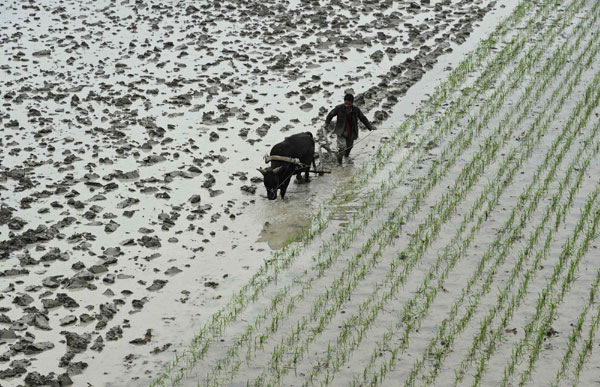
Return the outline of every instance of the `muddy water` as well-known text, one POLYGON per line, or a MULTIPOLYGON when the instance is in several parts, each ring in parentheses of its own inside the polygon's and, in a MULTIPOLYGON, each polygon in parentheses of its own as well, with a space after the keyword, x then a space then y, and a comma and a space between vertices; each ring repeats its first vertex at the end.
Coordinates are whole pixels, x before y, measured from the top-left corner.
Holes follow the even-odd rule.
MULTIPOLYGON (((1 381, 18 385, 32 371, 52 379, 65 372, 79 385, 88 381, 95 385, 146 384, 178 350, 188 345, 195 330, 241 286, 271 252, 307 227, 310 214, 371 155, 390 129, 419 104, 446 73, 470 49, 511 9, 510 1, 500 2, 490 12, 487 3, 438 5, 436 1, 415 11, 396 3, 380 10, 370 6, 339 11, 295 2, 272 2, 288 12, 258 7, 231 14, 222 7, 201 8, 158 2, 66 2, 63 7, 48 1, 29 6, 9 0, 0 6, 1 71, 0 203, 12 209, 6 222, 0 222, 0 240, 7 255, 0 260, 2 329, 11 330, 20 338, 0 340, 1 369, 12 369, 10 362, 32 357, 11 348, 23 340, 53 343, 54 347, 36 354, 25 372, 1 381), (290 184, 286 200, 267 201, 256 168, 263 165, 262 156, 287 134, 308 130, 316 133, 326 114, 350 88, 357 96, 357 103, 380 130, 371 133, 364 131, 352 154, 353 164, 326 163, 332 174, 314 177, 310 184, 290 184), (41 225, 58 227, 48 242, 39 236, 21 248, 14 247, 23 232, 41 225), (78 305, 45 308, 41 300, 55 299, 59 293, 68 294, 78 305), (390 75, 391 68, 419 55, 424 65, 407 64, 402 77, 390 75), (27 315, 46 315, 50 330, 27 324, 27 315), (79 289, 68 285, 86 270, 94 271, 79 289), (38 261, 53 248, 59 248, 64 260, 38 261), (13 302, 26 293, 34 300, 21 307, 13 302), (428 55, 437 46, 452 53, 428 55), (444 14, 441 24, 437 26, 434 16, 444 14), (65 340, 67 331, 80 340, 65 340), (320 15, 333 14, 326 22, 320 15), (199 194, 199 203, 189 200, 199 194), (151 339, 143 339, 150 328, 151 339)), ((334 220, 343 224, 348 214, 340 213, 334 220)))

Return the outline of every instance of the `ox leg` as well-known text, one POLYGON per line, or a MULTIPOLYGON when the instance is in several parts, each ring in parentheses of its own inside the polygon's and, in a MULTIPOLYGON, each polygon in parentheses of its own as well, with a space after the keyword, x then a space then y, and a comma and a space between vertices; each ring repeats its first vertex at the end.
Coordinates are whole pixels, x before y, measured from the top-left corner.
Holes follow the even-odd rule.
POLYGON ((295 173, 296 182, 298 183, 302 183, 302 174, 303 168, 298 168, 295 173))
POLYGON ((282 185, 280 188, 280 195, 282 199, 284 199, 287 188, 289 184, 289 179, 286 179, 288 180, 284 183, 282 185))

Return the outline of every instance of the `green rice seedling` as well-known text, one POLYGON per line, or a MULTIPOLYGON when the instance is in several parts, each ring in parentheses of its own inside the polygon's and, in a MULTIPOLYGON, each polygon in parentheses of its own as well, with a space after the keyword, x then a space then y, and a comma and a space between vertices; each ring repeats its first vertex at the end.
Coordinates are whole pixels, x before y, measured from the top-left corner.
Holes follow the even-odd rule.
MULTIPOLYGON (((529 380, 535 362, 539 356, 539 350, 545 334, 552 320, 556 307, 561 301, 568 287, 562 286, 560 291, 550 303, 546 316, 537 331, 537 335, 534 344, 533 350, 530 354, 529 361, 529 367, 520 375, 520 384, 523 385, 529 380)), ((589 243, 596 234, 597 226, 600 219, 600 212, 598 209, 600 206, 596 206, 595 215, 593 220, 593 224, 589 226, 587 231, 584 236, 579 247, 576 252, 572 249, 568 249, 567 251, 575 256, 570 264, 570 269, 577 267, 582 256, 586 253, 589 246, 589 243)), ((563 284, 572 282, 574 278, 567 274, 563 280, 563 284)))
POLYGON ((574 373, 573 378, 577 381, 579 381, 580 374, 583 368, 584 363, 589 356, 592 349, 593 342, 596 330, 600 321, 600 308, 595 308, 597 309, 597 313, 594 317, 590 325, 588 335, 582 347, 581 351, 577 357, 577 361, 575 365, 574 373))
MULTIPOLYGON (((498 335, 501 330, 506 324, 508 320, 506 314, 500 326, 497 331, 498 335)), ((525 327, 525 331, 528 336, 532 332, 532 324, 529 324, 525 327)), ((522 352, 522 346, 516 351, 513 350, 513 359, 516 355, 518 357, 522 352)), ((536 263, 532 264, 532 268, 536 268, 540 257, 539 253, 536 257, 536 263)), ((526 287, 527 280, 529 277, 525 275, 525 280, 524 284, 526 287)), ((514 369, 514 363, 511 363, 510 370, 514 369)), ((518 293, 520 299, 520 296, 524 292, 520 291, 518 293)), ((595 152, 596 154, 600 148, 595 148, 595 152)), ((561 216, 560 211, 557 215, 557 218, 561 216)), ((520 288, 521 290, 524 289, 523 284, 520 288)), ((551 239, 551 233, 549 236, 550 238, 547 240, 551 239)), ((566 206, 570 203, 566 203, 565 206, 566 206)), ((578 188, 576 186, 572 188, 578 188)), ((515 305, 512 302, 511 305, 515 305)), ((508 312, 510 312, 510 307, 508 312)), ((597 132, 597 126, 596 129, 597 132)), ((489 346, 488 349, 489 351, 489 346)))

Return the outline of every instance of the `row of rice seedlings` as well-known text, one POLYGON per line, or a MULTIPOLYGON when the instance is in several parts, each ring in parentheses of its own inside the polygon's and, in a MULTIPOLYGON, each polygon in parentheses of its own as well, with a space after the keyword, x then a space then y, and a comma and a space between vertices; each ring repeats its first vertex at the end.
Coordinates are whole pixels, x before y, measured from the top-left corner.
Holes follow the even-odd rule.
MULTIPOLYGON (((531 235, 526 246, 519 252, 518 261, 511 270, 511 282, 498 294, 496 303, 488 312, 480 323, 479 334, 475 337, 466 357, 462 361, 459 370, 455 371, 456 376, 454 385, 461 385, 467 367, 477 360, 477 368, 474 381, 475 385, 479 385, 486 365, 496 347, 497 343, 503 339, 503 332, 514 312, 520 305, 527 291, 527 287, 540 263, 547 255, 554 235, 567 210, 571 207, 572 201, 566 201, 555 215, 555 227, 549 229, 542 248, 536 252, 534 259, 529 268, 523 275, 523 280, 516 293, 512 293, 512 286, 516 277, 530 254, 542 231, 553 210, 555 210, 564 191, 563 186, 551 197, 551 203, 547 208, 542 221, 531 235), (490 329, 493 319, 503 306, 507 299, 509 301, 508 308, 499 325, 496 329, 490 329), (488 344, 481 353, 477 352, 478 347, 488 344)), ((574 194, 578 189, 583 174, 578 174, 578 180, 572 187, 568 194, 574 194)), ((569 168, 569 173, 573 171, 574 165, 569 168)))
POLYGON ((584 342, 581 350, 578 356, 577 355, 577 360, 573 374, 573 377, 576 382, 575 385, 579 380, 580 374, 587 359, 591 353, 594 339, 595 333, 600 322, 600 307, 597 307, 597 313, 591 323, 588 333, 587 338, 584 342))
MULTIPOLYGON (((338 201, 340 194, 334 194, 331 200, 325 205, 321 207, 311 221, 311 226, 302 239, 302 245, 287 246, 282 250, 273 254, 272 259, 268 260, 251 279, 249 283, 243 287, 239 291, 226 306, 214 314, 211 319, 198 333, 190 348, 167 365, 166 371, 155 380, 152 385, 163 385, 169 376, 174 385, 183 377, 183 371, 187 370, 207 353, 208 346, 213 339, 221 335, 225 326, 236 319, 237 315, 251 302, 256 300, 256 296, 265 286, 276 278, 278 272, 288 267, 303 246, 307 244, 325 228, 335 212, 333 205, 338 201), (179 366, 179 359, 186 358, 186 366, 179 366), (175 369, 179 370, 174 377, 170 374, 175 369)), ((460 82, 465 79, 468 72, 482 62, 487 52, 494 47, 495 42, 520 21, 533 3, 524 0, 511 16, 503 21, 491 36, 481 43, 477 50, 458 66, 451 74, 448 80, 437 89, 432 98, 409 120, 404 122, 392 137, 390 144, 397 146, 404 143, 409 134, 406 130, 410 124, 413 130, 418 128, 421 122, 437 111, 450 91, 457 87, 460 82)), ((369 177, 373 176, 377 171, 377 165, 381 166, 381 159, 379 163, 374 163, 372 169, 367 173, 367 164, 363 165, 347 186, 339 191, 357 190, 367 182, 369 177)), ((546 16, 557 2, 548 0, 538 8, 538 13, 543 11, 546 16)), ((378 156, 390 156, 395 148, 391 147, 387 152, 378 152, 378 156)), ((527 23, 526 33, 531 34, 532 30, 532 23, 527 23)), ((500 66, 495 66, 497 72, 500 66)))
MULTIPOLYGON (((534 317, 525 327, 525 336, 521 342, 513 348, 513 352, 511 358, 511 360, 505 369, 505 381, 513 374, 515 365, 519 359, 523 356, 523 348, 527 343, 533 332, 534 325, 541 315, 543 303, 539 304, 534 317)), ((551 279, 548 284, 547 288, 543 290, 542 294, 538 300, 545 299, 551 289, 551 285, 553 286, 558 280, 564 266, 562 264, 565 263, 561 261, 560 267, 557 263, 551 279)), ((594 101, 594 107, 600 99, 600 89, 596 92, 595 97, 592 97, 597 88, 600 81, 600 71, 594 79, 593 83, 590 87, 594 86, 596 89, 587 88, 585 98, 586 102, 590 100, 594 101)), ((586 116, 590 114, 592 109, 586 109, 586 116)))
MULTIPOLYGON (((563 356, 560 367, 555 376, 552 386, 558 386, 558 385, 565 374, 569 365, 569 363, 575 349, 577 342, 581 337, 583 329, 583 325, 590 308, 596 301, 596 297, 599 285, 600 285, 600 266, 597 271, 595 279, 590 289, 589 294, 584 306, 575 323, 568 338, 567 347, 563 356)), ((592 318, 590 329, 593 331, 597 328, 593 326, 598 324, 598 318, 592 318)), ((586 344, 584 344, 578 358, 586 351, 586 344)), ((600 312, 600 308, 598 308, 599 314, 600 312)))
MULTIPOLYGON (((556 216, 553 229, 551 229, 543 245, 543 249, 538 251, 530 269, 523 274, 523 281, 516 294, 514 294, 510 301, 509 307, 502 319, 501 325, 496 328, 495 332, 491 332, 489 336, 486 333, 492 319, 502 305, 511 294, 511 289, 515 278, 522 269, 524 253, 531 251, 539 233, 538 229, 534 232, 525 249, 520 253, 518 261, 513 268, 511 272, 511 276, 507 285, 498 296, 497 303, 488 313, 481 323, 480 337, 475 338, 467 356, 461 364, 461 368, 457 373, 456 385, 461 382, 467 365, 471 363, 475 357, 479 358, 478 368, 482 370, 486 362, 495 348, 496 342, 502 338, 502 333, 514 311, 520 304, 525 293, 528 284, 535 272, 541 259, 547 254, 553 234, 557 229, 562 216, 564 216, 571 203, 572 198, 579 186, 578 186, 584 173, 580 172, 576 182, 569 195, 570 200, 566 202, 556 216), (484 345, 486 337, 490 340, 482 355, 475 352, 477 345, 484 345)), ((564 184, 559 185, 559 192, 553 196, 552 201, 547 210, 555 208, 558 203, 558 194, 563 192, 564 184)), ((567 177, 569 177, 576 165, 572 164, 567 172, 567 177)), ((588 156, 583 168, 587 168, 592 156, 588 156)), ((598 144, 594 150, 594 157, 598 150, 598 144)), ((547 215, 545 214, 543 219, 547 220, 547 215)), ((594 135, 598 132, 596 127, 594 135)))
MULTIPOLYGON (((438 335, 432 338, 419 364, 421 367, 428 356, 434 359, 434 367, 430 374, 424 377, 428 383, 432 382, 436 377, 444 357, 451 349, 454 339, 464 328, 471 317, 481 297, 489 291, 491 283, 498 268, 504 261, 513 242, 518 237, 521 227, 507 233, 506 240, 502 245, 501 249, 495 248, 497 240, 486 252, 481 260, 488 259, 489 252, 500 251, 498 257, 491 267, 486 270, 488 274, 479 292, 470 296, 471 303, 464 316, 456 325, 448 327, 448 319, 444 320, 443 326, 438 331, 438 335)), ((522 267, 524 259, 532 252, 533 246, 537 241, 547 219, 555 208, 559 195, 554 195, 552 204, 547 209, 542 221, 532 234, 526 247, 520 252, 517 262, 513 268, 508 283, 498 296, 497 303, 488 313, 481 323, 480 335, 475 337, 466 357, 461 363, 459 369, 455 370, 456 377, 455 385, 460 384, 467 368, 478 355, 477 348, 485 343, 487 328, 509 295, 516 276, 522 267)), ((537 205, 551 178, 557 165, 556 162, 542 187, 534 195, 532 204, 537 205)), ((483 264, 481 263, 467 287, 461 293, 459 300, 463 300, 473 282, 483 270, 483 264)), ((532 205, 521 217, 519 225, 525 225, 528 217, 536 207, 532 205)), ((532 193, 528 192, 523 194, 520 199, 527 198, 532 193)), ((562 194, 562 190, 567 179, 561 183, 559 193, 562 194)), ((458 309, 456 302, 452 307, 452 312, 458 309)), ((572 171, 576 164, 572 164, 569 171, 572 171)), ((564 151, 557 157, 561 160, 564 151)), ((498 336, 502 333, 502 329, 498 329, 498 336)), ((539 166, 538 172, 542 171, 539 166)), ((537 258, 539 259, 546 251, 537 258)))
MULTIPOLYGON (((555 221, 551 224, 555 226, 549 230, 542 249, 537 251, 535 258, 529 269, 523 273, 522 269, 526 259, 533 251, 533 247, 539 238, 540 234, 553 210, 554 212, 573 170, 579 165, 581 153, 569 167, 564 179, 559 185, 559 189, 552 197, 551 201, 546 210, 539 225, 531 235, 525 247, 520 251, 517 261, 511 270, 511 276, 497 297, 497 302, 488 312, 480 324, 480 334, 474 337, 472 345, 456 373, 455 385, 460 384, 467 368, 475 359, 479 359, 478 366, 482 370, 495 348, 496 342, 502 339, 502 334, 515 310, 520 304, 522 297, 526 294, 527 286, 539 265, 540 260, 547 254, 552 238, 567 210, 571 205, 575 193, 578 189, 584 172, 592 159, 600 149, 597 143, 593 152, 584 162, 573 186, 568 195, 568 199, 557 212, 555 221), (493 319, 511 294, 510 303, 499 326, 491 334, 487 333, 493 319), (511 292, 515 280, 519 274, 522 274, 523 280, 516 293, 511 292), (483 353, 478 353, 477 348, 485 344, 487 338, 489 341, 483 353)), ((586 142, 586 147, 599 130, 597 126, 586 142)), ((511 237, 519 235, 512 231, 511 237)), ((495 267, 489 269, 494 273, 495 267)))
MULTIPOLYGON (((537 329, 533 346, 529 345, 529 358, 527 362, 527 367, 521 374, 519 380, 519 385, 524 385, 529 381, 536 361, 539 357, 541 345, 552 322, 556 310, 558 306, 562 301, 566 292, 570 290, 572 284, 575 279, 575 272, 582 258, 588 250, 590 242, 597 237, 597 226, 600 219, 600 207, 596 206, 591 212, 594 216, 592 224, 588 226, 587 231, 579 247, 574 246, 575 240, 568 240, 564 245, 563 253, 559 258, 558 264, 565 265, 569 255, 576 254, 570 262, 568 270, 559 289, 554 289, 557 293, 553 295, 553 281, 549 281, 547 285, 538 298, 538 303, 544 305, 549 304, 546 313, 537 329)), ((582 214, 582 218, 587 217, 590 213, 590 208, 586 208, 586 211, 582 214)), ((555 266, 556 279, 562 269, 555 266)), ((542 318, 541 313, 536 313, 535 319, 542 318)), ((526 328, 531 327, 530 332, 534 330, 533 325, 528 324, 526 328)), ((543 310, 543 306, 536 309, 543 310)))
MULTIPOLYGON (((346 342, 340 339, 342 336, 346 338, 345 334, 343 331, 337 341, 337 346, 339 350, 340 347, 344 347, 344 349, 348 349, 348 346, 346 342)), ((335 372, 336 368, 339 368, 339 363, 340 358, 335 359, 339 362, 334 361, 333 366, 329 367, 327 371, 332 370, 332 372, 335 372)), ((365 321, 366 316, 353 316, 358 318, 354 319, 361 322, 365 325, 366 319, 365 321)), ((326 355, 329 359, 332 351, 330 346, 326 355)), ((320 368, 316 367, 313 373, 309 379, 310 380, 312 376, 320 370, 320 368)), ((359 308, 361 312, 365 310, 365 303, 359 308)), ((483 192, 481 198, 483 198, 487 195, 483 192)), ((349 327, 353 325, 353 323, 348 323, 349 327)), ((369 317, 374 317, 374 314, 370 314, 369 317)), ((374 299, 370 297, 369 302, 374 299)), ((346 357, 346 353, 345 351, 343 357, 346 357)), ((353 342, 353 345, 356 345, 356 342, 353 342)), ((443 257, 447 254, 442 254, 443 257)), ((421 291, 416 293, 422 293, 421 291)), ((325 379, 328 380, 329 378, 325 379)), ((471 212, 474 213, 474 211, 471 212)))
MULTIPOLYGON (((299 352, 297 351, 298 350, 294 351, 295 356, 294 357, 294 363, 295 363, 297 359, 297 355, 295 355, 299 352)), ((275 354, 275 358, 278 359, 279 359, 279 356, 276 354, 280 353, 280 351, 276 351, 275 354)), ((294 333, 297 337, 297 332, 295 332, 294 333)))
MULTIPOLYGON (((491 353, 495 348, 495 339, 500 339, 502 334, 502 330, 508 322, 514 307, 519 305, 520 299, 519 295, 524 295, 525 289, 520 288, 519 293, 511 301, 510 307, 502 320, 502 325, 497 329, 484 352, 485 356, 479 355, 479 368, 484 366, 491 353)), ((478 355, 475 351, 478 345, 483 345, 487 335, 475 339, 467 357, 462 361, 460 370, 457 373, 457 383, 461 381, 464 374, 465 369, 473 360, 478 355)), ((509 293, 510 287, 514 282, 515 278, 520 272, 521 261, 513 268, 511 276, 503 292, 499 297, 499 301, 505 301, 509 293)), ((487 316, 482 322, 482 326, 487 326, 491 321, 495 314, 502 305, 499 303, 489 311, 487 316)), ((526 281, 525 286, 530 277, 533 273, 526 273, 525 276, 526 281)), ((583 129, 583 121, 579 121, 578 130, 583 129)), ((573 164, 567 172, 567 177, 569 176, 574 166, 573 164)), ((572 200, 573 191, 569 194, 569 198, 572 200)), ((591 134, 596 135, 597 127, 591 134)), ((559 190, 563 189, 563 183, 560 184, 559 190)), ((558 218, 554 227, 558 228, 558 218)), ((533 265, 531 270, 535 270, 537 266, 533 265)), ((536 262, 542 257, 536 256, 536 262)), ((584 115, 583 120, 588 119, 584 115)), ((549 243, 548 239, 545 243, 549 243)), ((580 107, 575 110, 580 110, 580 107)))
MULTIPOLYGON (((411 320, 418 320, 424 316, 426 311, 429 306, 431 297, 434 297, 437 291, 442 284, 448 271, 446 271, 438 281, 438 286, 424 289, 426 302, 422 305, 417 302, 407 304, 409 307, 422 306, 421 312, 412 312, 411 320)), ((407 346, 407 344, 405 340, 402 346, 392 349, 392 359, 390 359, 388 363, 381 364, 380 371, 385 373, 387 369, 392 367, 399 350, 407 346)), ((414 382, 414 376, 419 368, 423 366, 424 359, 416 360, 416 367, 411 374, 413 377, 408 380, 407 384, 414 382)), ((447 269, 448 270, 452 267, 460 252, 459 253, 450 255, 451 260, 450 265, 447 269)), ((383 375, 377 373, 373 375, 372 381, 377 380, 382 380, 383 375)), ((462 241, 464 247, 469 244, 472 236, 472 234, 462 241)), ((384 341, 389 340, 392 336, 393 331, 391 329, 384 337, 384 341)), ((368 368, 365 368, 363 375, 363 381, 367 380, 368 368)), ((478 225, 473 227, 474 231, 481 222, 482 222, 483 216, 481 216, 478 221, 478 225)), ((407 331, 406 336, 410 329, 414 327, 415 323, 411 323, 411 327, 407 331)), ((443 340, 441 342, 445 346, 450 344, 443 340)), ((426 350, 425 353, 431 356, 431 351, 426 350)), ((397 326, 401 325, 402 321, 400 321, 395 325, 397 326)), ((354 381, 357 382, 360 377, 357 376, 354 381)), ((434 357, 438 361, 440 355, 438 352, 438 357, 434 357)), ((458 308, 455 304, 452 308, 458 308)), ((455 338, 452 334, 451 339, 455 338)), ((373 360, 376 357, 374 353, 373 360)), ((466 316, 470 317, 471 313, 466 316)), ((411 312, 407 312, 409 315, 411 312)))
MULTIPOLYGON (((347 233, 342 233, 346 239, 342 243, 342 247, 346 247, 353 238, 355 234, 353 232, 347 233)), ((254 340, 255 343, 258 343, 255 347, 258 345, 262 345, 267 337, 267 334, 261 334, 258 341, 254 340)), ((274 321, 279 321, 281 316, 277 315, 273 316, 274 321)), ((328 267, 328 265, 324 265, 321 260, 320 264, 321 266, 320 268, 322 272, 323 267, 328 267)), ((225 359, 223 359, 224 362, 233 357, 234 356, 229 356, 225 359)), ((247 355, 251 354, 251 350, 249 346, 248 348, 247 355)), ((512 86, 515 88, 518 82, 514 82, 512 86)), ((289 303, 287 309, 289 314, 290 305, 289 303)), ((272 324, 269 327, 273 328, 277 326, 272 324)), ((282 297, 276 297, 276 300, 280 300, 282 297)), ((277 305, 274 304, 272 309, 274 310, 277 305)), ((270 329, 271 333, 275 331, 275 329, 270 329)), ((298 301, 297 297, 293 302, 294 303, 298 301)), ((265 314, 261 314, 261 320, 265 314)), ((224 369, 221 365, 218 369, 224 369)), ((277 357, 277 351, 274 357, 277 357)), ((340 252, 338 249, 337 254, 338 252, 338 256, 340 252)), ((489 119, 489 113, 487 117, 489 119)), ((295 334, 299 334, 296 331, 295 334)))
MULTIPOLYGON (((581 62, 583 54, 590 55, 589 57, 592 58, 596 55, 598 49, 597 45, 594 50, 590 50, 589 44, 584 51, 584 52, 576 62, 581 62)), ((461 365, 460 371, 457 371, 457 382, 460 382, 466 366, 473 359, 466 359, 461 365)), ((471 356, 467 357, 472 358, 475 353, 475 347, 472 347, 470 351, 471 356)), ((580 68, 577 77, 576 75, 576 80, 581 76, 581 72, 584 68, 580 68)), ((556 146, 558 140, 563 139, 560 136, 555 142, 554 146, 556 146)), ((595 39, 590 39, 590 44, 595 42, 595 39)), ((482 344, 482 342, 478 340, 478 344, 482 344)), ((548 161, 546 158, 545 165, 548 161)), ((572 86, 575 83, 571 83, 572 86)), ((517 274, 514 271, 513 274, 517 274)), ((514 278, 510 279, 514 281, 514 278)))

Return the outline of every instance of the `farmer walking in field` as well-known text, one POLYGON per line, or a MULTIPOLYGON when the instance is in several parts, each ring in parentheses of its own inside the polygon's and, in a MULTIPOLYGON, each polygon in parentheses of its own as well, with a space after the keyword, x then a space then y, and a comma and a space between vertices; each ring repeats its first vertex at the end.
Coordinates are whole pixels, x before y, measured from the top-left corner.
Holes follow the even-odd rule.
POLYGON ((353 106, 354 97, 351 93, 344 96, 344 103, 337 106, 327 115, 324 128, 327 128, 333 118, 336 117, 336 124, 333 132, 336 136, 337 141, 337 161, 341 166, 344 155, 348 159, 355 139, 358 139, 358 119, 371 131, 375 129, 357 106, 353 106))

